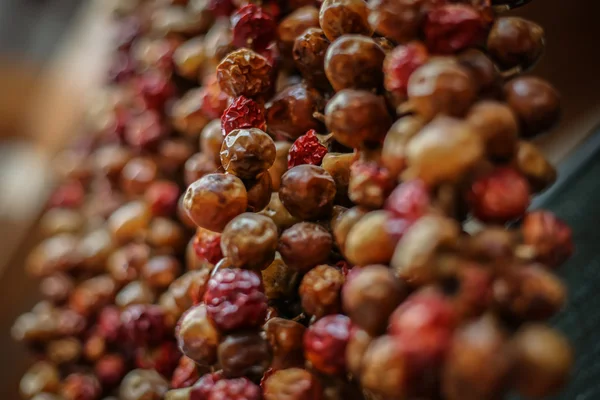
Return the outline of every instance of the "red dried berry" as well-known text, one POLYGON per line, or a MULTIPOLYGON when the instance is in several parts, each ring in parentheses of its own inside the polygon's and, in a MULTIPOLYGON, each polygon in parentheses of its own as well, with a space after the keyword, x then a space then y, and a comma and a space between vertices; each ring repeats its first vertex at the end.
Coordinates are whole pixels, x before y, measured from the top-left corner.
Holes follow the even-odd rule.
POLYGON ((175 88, 169 77, 164 74, 154 71, 147 72, 137 78, 134 84, 135 92, 142 100, 145 108, 161 112, 164 108, 167 102, 175 93, 175 88))
POLYGON ((208 400, 211 392, 217 382, 223 379, 221 371, 216 373, 206 374, 201 377, 192 387, 190 394, 190 400, 208 400))
POLYGON ((389 170, 372 161, 357 160, 351 165, 348 192, 349 198, 356 204, 371 209, 376 209, 381 208, 384 204, 386 199, 392 191, 397 180, 392 176, 389 170))
POLYGON ((522 229, 524 243, 535 248, 536 255, 536 259, 541 262, 550 267, 557 267, 567 260, 574 253, 574 246, 572 238, 572 230, 568 227, 566 223, 558 218, 552 213, 548 211, 535 211, 527 215, 524 219, 522 229))
POLYGON ((61 397, 67 400, 95 400, 99 399, 102 391, 100 384, 94 376, 77 373, 72 373, 64 379, 60 392, 61 397))
POLYGON ((201 89, 201 108, 205 116, 211 119, 215 119, 220 118, 231 102, 231 98, 226 93, 222 91, 217 79, 216 74, 213 74, 206 78, 203 83, 203 87, 201 89))
POLYGON ((248 4, 236 11, 231 17, 233 37, 233 44, 240 48, 245 47, 254 49, 258 51, 264 50, 271 41, 275 38, 277 26, 272 16, 259 7, 254 4, 248 4))
POLYGON ((295 140, 288 153, 288 170, 298 165, 305 164, 320 165, 324 157, 328 152, 327 147, 320 143, 315 130, 311 129, 304 135, 295 140))
POLYGON ((119 384, 119 383, 127 371, 127 367, 124 358, 119 354, 108 354, 99 359, 96 363, 94 369, 95 374, 104 388, 112 388, 119 384))
POLYGON ((401 184, 391 193, 386 202, 384 208, 394 214, 395 217, 401 218, 411 223, 415 221, 424 215, 428 211, 430 203, 430 197, 427 188, 423 182, 419 180, 411 180, 401 184))
POLYGON ((465 4, 446 4, 432 10, 428 13, 424 28, 425 37, 427 46, 432 53, 447 54, 452 54, 477 45, 482 42, 485 37, 486 29, 484 20, 482 14, 472 6, 465 4))
POLYGON ((126 142, 135 149, 141 150, 152 149, 162 138, 166 136, 167 132, 162 123, 160 115, 158 112, 151 110, 147 110, 130 118, 127 122, 124 136, 126 142))
POLYGON ((235 379, 226 379, 218 381, 214 386, 210 393, 208 400, 261 400, 261 394, 260 387, 245 378, 237 378, 235 379))
POLYGON ((48 202, 48 207, 53 208, 57 207, 64 208, 76 208, 82 205, 85 195, 85 191, 81 183, 77 181, 69 181, 59 186, 52 194, 48 202))
POLYGON ((436 364, 440 362, 447 351, 455 324, 455 314, 451 303, 442 295, 434 291, 425 291, 413 294, 394 311, 391 316, 388 331, 393 335, 397 336, 402 343, 405 351, 413 354, 428 365, 436 364))
POLYGON ((253 271, 237 269, 225 269, 217 272, 209 281, 204 300, 207 306, 208 315, 221 330, 228 331, 243 328, 257 327, 263 323, 267 310, 267 298, 264 292, 260 276, 253 271))
POLYGON ((487 223, 504 223, 521 217, 526 211, 530 202, 530 188, 527 180, 517 171, 509 167, 500 167, 490 173, 479 178, 473 183, 469 192, 467 198, 471 212, 481 221, 487 223))
POLYGON ((117 307, 113 306, 107 306, 101 310, 98 316, 96 325, 98 334, 103 337, 106 341, 111 342, 115 342, 119 339, 121 330, 121 313, 117 307))
POLYGON ((174 214, 177 208, 177 205, 180 194, 179 186, 175 183, 170 181, 159 181, 151 184, 145 192, 145 198, 146 202, 149 206, 151 211, 154 216, 169 216, 174 214))
POLYGON ((259 104, 255 101, 244 96, 237 97, 223 113, 221 117, 221 124, 223 136, 227 136, 231 132, 236 129, 240 129, 257 128, 266 131, 266 123, 264 111, 264 107, 259 104))
POLYGON ((176 368, 181 357, 181 353, 178 348, 175 342, 168 341, 161 343, 158 347, 150 348, 139 348, 136 352, 135 362, 137 367, 143 369, 151 369, 155 370, 162 375, 166 377, 170 377, 176 368))
POLYGON ((198 371, 196 367, 196 363, 190 358, 183 355, 180 359, 177 367, 173 373, 171 381, 171 387, 175 389, 190 387, 198 380, 199 376, 198 371))
POLYGON ((206 230, 201 230, 194 236, 193 247, 195 252, 199 259, 207 261, 212 264, 216 264, 224 257, 221 248, 221 235, 222 234, 206 230))
POLYGON ((429 54, 426 47, 420 42, 411 42, 404 45, 400 45, 387 55, 384 62, 384 84, 387 90, 404 98, 407 94, 407 89, 409 78, 416 69, 426 63, 429 58, 429 54))
POLYGON ((346 369, 346 347, 350 336, 351 324, 350 319, 342 314, 326 316, 316 322, 307 329, 304 336, 304 346, 306 359, 311 362, 314 368, 319 371, 328 374, 335 375, 344 373, 346 369))
POLYGON ((121 324, 125 338, 128 342, 131 345, 140 347, 159 343, 165 338, 167 331, 165 320, 165 314, 161 306, 145 304, 147 305, 133 305, 126 308, 121 315, 121 324))

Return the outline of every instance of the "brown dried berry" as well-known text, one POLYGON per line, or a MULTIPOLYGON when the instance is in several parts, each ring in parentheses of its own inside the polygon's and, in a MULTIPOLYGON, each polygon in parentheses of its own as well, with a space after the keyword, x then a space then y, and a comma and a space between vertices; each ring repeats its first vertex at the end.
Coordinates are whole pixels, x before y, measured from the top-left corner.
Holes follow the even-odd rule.
POLYGON ((282 259, 276 257, 274 261, 265 269, 261 273, 266 296, 269 300, 284 299, 288 297, 291 297, 296 289, 296 279, 297 275, 296 271, 286 265, 282 259))
POLYGON ((228 54, 220 63, 217 67, 217 77, 219 84, 224 92, 233 97, 244 96, 251 97, 265 93, 271 87, 271 81, 272 65, 262 56, 248 49, 244 48, 228 54))
POLYGON ((296 37, 292 52, 295 65, 306 80, 313 86, 320 89, 325 89, 329 88, 329 83, 325 74, 324 64, 326 51, 329 46, 329 42, 324 34, 323 30, 316 28, 309 28, 300 35, 296 37))
POLYGON ((192 359, 201 365, 211 366, 216 360, 217 356, 217 347, 220 341, 220 335, 215 326, 208 317, 205 304, 200 304, 190 309, 182 316, 177 325, 175 336, 178 342, 179 348, 184 355, 192 359))
POLYGON ((277 29, 278 39, 278 47, 282 54, 286 59, 290 58, 295 41, 298 36, 303 34, 307 29, 312 28, 319 27, 319 11, 316 7, 309 5, 297 9, 282 19, 277 29))
POLYGON ((297 368, 288 369, 277 371, 272 375, 268 377, 262 385, 264 400, 320 400, 323 394, 323 390, 317 378, 309 372, 303 369, 297 368))
POLYGON ((410 383, 408 377, 408 365, 397 339, 387 335, 383 335, 371 342, 366 351, 362 361, 362 370, 360 376, 360 381, 363 387, 378 395, 384 396, 388 398, 402 398, 406 397, 410 383))
POLYGON ((410 116, 399 118, 390 128, 385 137, 381 153, 381 162, 389 171, 392 176, 396 177, 407 167, 407 148, 410 141, 425 125, 424 121, 418 117, 410 116))
POLYGON ((337 268, 327 265, 320 265, 310 270, 303 278, 299 289, 299 293, 303 309, 310 315, 320 318, 326 315, 338 313, 341 308, 341 289, 344 282, 344 276, 337 268))
POLYGON ((358 160, 353 163, 350 170, 350 175, 348 191, 348 196, 353 203, 368 209, 378 209, 382 207, 386 199, 393 190, 396 180, 385 167, 381 167, 377 162, 358 160))
POLYGON ((330 214, 333 206, 333 202, 336 191, 335 183, 332 177, 322 168, 317 166, 305 164, 297 166, 289 170, 283 175, 280 189, 279 196, 283 204, 290 214, 300 219, 311 220, 322 218, 330 214))
POLYGON ((207 175, 215 172, 219 169, 220 159, 218 165, 213 159, 213 157, 209 156, 208 153, 200 152, 193 155, 184 163, 184 180, 186 185, 190 185, 196 181, 207 175))
POLYGON ((418 34, 425 15, 424 8, 431 1, 419 0, 400 0, 374 0, 369 2, 370 13, 368 19, 369 23, 376 32, 398 43, 404 43, 414 39, 418 34))
POLYGON ((299 219, 292 216, 286 209, 281 201, 277 192, 273 192, 270 196, 270 201, 266 208, 261 211, 260 210, 260 214, 269 217, 276 225, 280 231, 288 228, 299 222, 299 219))
POLYGON ((224 256, 228 257, 233 266, 238 268, 259 269, 264 269, 273 261, 277 247, 278 237, 278 231, 277 227, 273 221, 267 217, 258 214, 248 213, 243 213, 230 221, 223 231, 221 242, 221 246, 224 256))
POLYGON ((264 330, 271 347, 273 354, 273 359, 271 367, 275 370, 299 366, 303 365, 304 359, 302 340, 306 328, 297 322, 277 317, 268 320, 264 326, 264 330))
POLYGON ((60 379, 59 372, 55 366, 45 361, 39 361, 30 367, 20 380, 19 389, 21 395, 25 398, 31 398, 40 393, 45 392, 52 393, 57 391, 60 383, 60 379))
POLYGON ((223 370, 224 376, 231 378, 246 376, 255 378, 262 376, 270 364, 271 360, 271 350, 268 341, 263 338, 260 334, 251 332, 241 332, 232 334, 225 337, 218 347, 218 357, 219 363, 223 370))
POLYGON ((382 68, 385 54, 382 48, 372 39, 364 36, 356 35, 345 35, 335 40, 329 47, 326 53, 325 64, 325 70, 327 77, 333 88, 337 91, 348 88, 372 90, 381 87, 383 83, 383 73, 382 68))
POLYGON ((119 399, 124 400, 137 400, 141 399, 148 400, 162 400, 169 387, 168 382, 157 372, 153 370, 147 370, 137 369, 128 373, 122 380, 119 390, 119 399))
POLYGON ((274 141, 266 133, 259 129, 255 128, 248 129, 237 129, 230 132, 225 138, 222 145, 220 154, 221 158, 221 162, 226 171, 242 178, 254 178, 268 169, 273 165, 276 155, 276 150, 274 141))
POLYGON ((534 65, 541 55, 544 49, 544 31, 541 26, 535 23, 519 17, 501 17, 497 19, 492 27, 487 40, 487 49, 489 53, 503 69, 508 69, 516 67, 520 67, 523 69, 528 69, 534 65))
POLYGON ((325 0, 321 6, 319 14, 319 22, 322 29, 329 40, 333 41, 339 37, 346 34, 361 34, 369 37, 373 32, 368 20, 369 12, 366 2, 362 0, 325 0))
POLYGON ((546 158, 540 149, 535 146, 535 144, 525 141, 519 141, 517 147, 516 154, 512 164, 518 171, 526 177, 532 189, 536 194, 550 187, 557 180, 557 172, 555 168, 546 158))
POLYGON ((515 115, 509 107, 504 104, 493 101, 483 101, 474 105, 467 116, 467 123, 473 127, 481 137, 485 146, 487 155, 493 159, 498 160, 506 160, 511 158, 515 153, 517 148, 518 134, 518 121, 515 115))
POLYGON ((355 265, 362 266, 373 264, 388 264, 394 253, 394 249, 399 238, 394 233, 392 216, 389 212, 382 210, 369 212, 354 224, 347 235, 344 248, 344 253, 348 261, 355 265))
POLYGON ((193 221, 199 226, 217 232, 221 232, 230 221, 238 215, 244 212, 247 207, 247 193, 242 181, 234 175, 215 173, 207 175, 190 185, 187 190, 184 197, 183 204, 187 212, 193 221))
POLYGON ((307 271, 317 265, 325 263, 329 257, 332 249, 332 238, 330 233, 324 228, 319 225, 313 223, 301 222, 284 231, 279 242, 278 250, 286 264, 295 269, 301 272, 307 271))

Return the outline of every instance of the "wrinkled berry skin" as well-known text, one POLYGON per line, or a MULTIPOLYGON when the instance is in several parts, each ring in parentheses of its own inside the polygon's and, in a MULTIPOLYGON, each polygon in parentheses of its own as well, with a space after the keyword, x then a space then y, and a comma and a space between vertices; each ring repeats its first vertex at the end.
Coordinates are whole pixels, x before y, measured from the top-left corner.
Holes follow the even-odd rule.
POLYGON ((572 238, 572 230, 568 227, 566 223, 558 218, 552 213, 548 211, 535 211, 526 215, 523 222, 522 229, 523 240, 525 244, 532 246, 535 250, 537 260, 550 267, 557 267, 570 258, 574 251, 574 246, 572 238))
POLYGON ((360 160, 358 160, 351 165, 348 192, 349 199, 355 204, 370 209, 378 209, 382 207, 386 199, 393 189, 395 183, 395 179, 385 167, 381 167, 378 163, 360 160))
POLYGON ((225 269, 217 272, 209 281, 204 299, 209 317, 213 320, 219 329, 226 331, 259 326, 264 320, 267 309, 267 299, 264 293, 260 276, 253 271, 234 269, 225 269))
POLYGON ((324 66, 325 56, 329 43, 325 35, 321 29, 315 28, 309 28, 302 34, 296 38, 292 53, 294 59, 295 65, 308 83, 314 87, 321 89, 327 89, 330 87, 325 73, 324 66))
POLYGON ((402 99, 406 97, 409 78, 416 69, 427 62, 429 55, 427 48, 420 42, 415 41, 403 45, 399 45, 386 56, 383 67, 384 69, 384 83, 385 89, 395 95, 397 99, 402 99))
POLYGON ((223 375, 222 372, 216 372, 214 373, 208 373, 204 375, 199 379, 196 382, 192 387, 190 394, 190 400, 208 400, 210 395, 211 391, 217 382, 223 379, 223 375))
POLYGON ((230 261, 234 267, 260 270, 269 266, 274 259, 278 241, 278 229, 274 222, 269 218, 262 215, 251 213, 244 213, 232 220, 225 228, 222 235, 221 245, 223 253, 230 261))
POLYGON ((371 35, 373 31, 368 21, 368 17, 369 13, 366 2, 361 0, 325 0, 321 6, 319 16, 319 21, 320 25, 328 39, 332 41, 345 34, 359 34, 367 36, 371 35))
POLYGON ((345 353, 350 334, 351 323, 349 318, 343 315, 338 314, 324 317, 309 327, 304 336, 305 358, 311 363, 314 368, 320 372, 331 375, 343 374, 346 369, 346 358, 345 353))
POLYGON ((299 289, 299 293, 303 309, 310 315, 320 318, 326 315, 333 314, 340 312, 341 306, 341 298, 340 293, 344 280, 343 273, 336 268, 326 265, 320 265, 310 270, 303 278, 299 289))
POLYGON ((125 338, 128 340, 128 343, 134 346, 143 346, 160 343, 167 333, 167 329, 165 319, 165 314, 161 307, 154 305, 132 305, 125 309, 121 314, 121 324, 125 338))
POLYGON ((217 382, 211 391, 208 400, 261 400, 261 394, 260 387, 245 378, 238 378, 236 379, 224 379, 217 382))
POLYGON ((218 351, 218 357, 219 363, 223 370, 224 376, 231 378, 246 376, 252 379, 260 378, 269 367, 271 360, 271 350, 268 341, 261 334, 253 332, 247 331, 232 334, 225 337, 219 346, 218 351))
POLYGON ((212 264, 216 264, 223 258, 223 254, 221 250, 221 234, 207 230, 208 229, 198 228, 193 240, 193 248, 195 253, 200 260, 205 260, 212 264))
POLYGON ((263 393, 265 400, 321 400, 323 395, 323 390, 317 378, 307 371, 299 368, 288 369, 277 371, 266 379, 262 385, 263 389, 263 393))
POLYGON ((412 0, 408 1, 388 0, 371 0, 369 3, 370 12, 368 20, 373 29, 378 33, 398 43, 405 43, 415 38, 418 34, 425 16, 425 6, 435 1, 423 0, 412 0))
POLYGON ((501 167, 489 174, 478 179, 472 184, 470 192, 468 194, 468 201, 472 212, 479 220, 489 223, 504 223, 518 218, 522 216, 528 208, 530 201, 530 189, 527 180, 520 174, 511 168, 505 167, 501 167))
POLYGON ((272 66, 266 58, 248 49, 243 48, 228 54, 217 67, 217 79, 222 90, 229 95, 233 97, 244 96, 251 97, 262 94, 269 90, 271 84, 272 66))
POLYGON ((285 208, 289 211, 292 216, 305 220, 314 220, 328 216, 331 213, 336 192, 336 187, 334 179, 322 168, 317 166, 305 164, 299 165, 289 170, 282 176, 279 197, 285 208))
POLYGON ((263 11, 262 8, 252 4, 248 4, 237 10, 231 17, 233 36, 233 44, 240 48, 245 47, 254 49, 260 52, 265 49, 274 37, 276 33, 276 24, 271 15, 263 11))
POLYGON ((223 136, 226 136, 234 130, 239 129, 257 128, 264 131, 266 130, 266 126, 264 108, 255 101, 244 96, 238 96, 223 113, 221 117, 221 124, 223 136))
POLYGON ((433 53, 442 54, 452 54, 468 48, 473 47, 482 42, 485 36, 485 25, 481 14, 474 8, 465 4, 447 4, 435 8, 428 13, 424 28, 425 38, 427 46, 433 53))
POLYGON ((235 175, 243 179, 253 179, 270 168, 274 163, 276 156, 276 149, 275 144, 271 137, 261 130, 257 128, 250 128, 248 129, 237 129, 229 133, 225 138, 222 144, 220 155, 221 163, 227 172, 235 175))
POLYGON ((385 331, 388 323, 388 319, 391 314, 405 297, 405 289, 399 280, 394 276, 389 268, 379 265, 375 265, 362 268, 356 268, 351 270, 344 285, 342 293, 343 309, 353 323, 374 336, 385 331))
POLYGON ((199 364, 207 366, 212 365, 216 360, 216 353, 218 344, 220 340, 220 335, 217 329, 213 323, 208 317, 207 312, 207 308, 205 304, 200 304, 191 308, 183 314, 177 324, 175 334, 179 348, 184 355, 192 359, 199 364))
POLYGON ((307 328, 297 322, 276 317, 267 321, 264 326, 264 330, 271 347, 273 354, 273 360, 271 366, 274 369, 283 369, 303 365, 304 361, 303 346, 303 336, 307 328))
POLYGON ((320 165, 324 157, 327 153, 327 148, 318 141, 315 130, 311 129, 304 135, 295 140, 288 153, 288 169, 292 168, 295 166, 305 164, 320 165))
POLYGON ((288 266, 302 272, 305 272, 319 264, 325 263, 329 257, 332 249, 333 241, 331 234, 326 229, 319 225, 313 223, 301 222, 284 231, 279 241, 278 250, 288 266))

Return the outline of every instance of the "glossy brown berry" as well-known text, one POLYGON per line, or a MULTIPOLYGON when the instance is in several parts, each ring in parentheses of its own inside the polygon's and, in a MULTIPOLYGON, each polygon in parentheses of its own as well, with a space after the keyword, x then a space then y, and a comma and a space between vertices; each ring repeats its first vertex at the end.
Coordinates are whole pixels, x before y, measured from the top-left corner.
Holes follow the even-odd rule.
POLYGON ((277 192, 273 192, 270 196, 270 200, 267 206, 259 214, 269 217, 276 225, 280 231, 281 231, 290 227, 299 221, 299 219, 291 215, 284 206, 279 197, 279 195, 277 192))
POLYGON ((222 143, 224 138, 221 129, 221 121, 218 119, 214 119, 205 126, 200 135, 200 148, 203 153, 211 157, 215 163, 220 163, 220 154, 222 143))
POLYGON ((301 222, 284 231, 279 242, 278 250, 286 264, 299 271, 304 272, 318 265, 326 262, 330 255, 332 248, 333 242, 331 234, 324 228, 319 225, 313 223, 301 222))
POLYGON ((199 153, 196 153, 186 160, 184 167, 184 180, 186 185, 190 185, 194 182, 209 174, 216 172, 218 170, 220 163, 220 158, 218 164, 214 161, 213 157, 203 151, 199 153))
POLYGON ((341 290, 344 280, 343 274, 337 268, 327 265, 321 265, 312 269, 304 276, 300 285, 299 292, 303 309, 310 315, 320 318, 326 315, 338 313, 341 308, 341 290))
POLYGON ((206 307, 203 303, 191 308, 182 316, 177 325, 175 335, 177 339, 179 348, 184 355, 194 360, 199 364, 208 366, 213 364, 216 360, 217 354, 217 347, 220 340, 220 335, 216 327, 208 317, 206 307))
POLYGON ((302 325, 294 321, 288 320, 281 318, 275 317, 266 322, 264 329, 268 341, 269 341, 273 354, 272 368, 276 369, 280 369, 298 366, 302 365, 304 361, 303 346, 302 341, 306 328, 302 325))
POLYGON ((356 35, 344 35, 335 40, 329 47, 326 54, 325 63, 325 70, 327 77, 333 88, 337 91, 349 88, 371 90, 381 87, 383 83, 383 76, 382 67, 385 56, 383 49, 372 39, 364 36, 356 35))
POLYGON ((268 341, 259 334, 252 332, 241 332, 226 336, 220 344, 218 350, 218 357, 219 363, 223 370, 224 376, 231 378, 246 376, 254 378, 262 376, 270 364, 271 358, 271 350, 268 341))
POLYGON ((541 26, 535 23, 519 17, 502 17, 497 19, 492 27, 487 40, 487 49, 489 53, 503 69, 508 69, 516 67, 520 67, 523 69, 528 69, 533 66, 540 57, 544 49, 544 31, 541 26))
POLYGON ((297 9, 281 20, 277 29, 278 35, 278 45, 283 57, 290 58, 296 38, 304 33, 309 28, 319 28, 319 10, 313 6, 306 6, 297 9))
POLYGON ((277 247, 278 233, 277 227, 269 217, 251 213, 244 213, 233 219, 225 228, 222 235, 221 246, 224 256, 229 258, 233 266, 240 268, 259 269, 265 268, 273 261, 277 247))
POLYGON ((518 134, 519 132, 518 121, 512 110, 504 104, 492 101, 483 101, 474 105, 467 116, 467 121, 478 133, 482 137, 486 150, 487 155, 492 158, 498 160, 506 160, 511 158, 515 153, 517 149, 518 134))
POLYGON ((368 142, 377 143, 383 139, 391 124, 391 120, 384 99, 369 92, 350 89, 345 89, 340 91, 329 101, 325 110, 327 129, 332 132, 335 139, 345 146, 357 148, 368 142))
POLYGON ((362 266, 373 264, 388 264, 392 257, 397 242, 399 238, 393 234, 393 225, 392 216, 388 211, 379 210, 370 212, 365 215, 356 222, 350 230, 347 235, 344 248, 344 253, 349 262, 355 265, 362 266))
POLYGON ((369 23, 376 32, 398 43, 405 43, 415 38, 419 32, 422 23, 425 16, 424 7, 429 1, 418 0, 416 1, 396 0, 374 0, 369 2, 370 13, 368 19, 369 23))
POLYGON ((249 97, 265 93, 269 88, 271 84, 271 78, 272 66, 267 59, 251 50, 244 48, 228 54, 220 63, 217 67, 217 78, 222 90, 230 96, 235 97, 243 95, 249 97))
POLYGON ((188 187, 183 202, 184 207, 191 218, 198 226, 218 232, 221 232, 232 219, 246 210, 247 206, 247 193, 242 181, 234 175, 227 174, 213 173, 205 176, 188 187))
POLYGON ((526 177, 533 192, 538 193, 546 189, 556 181, 557 177, 557 172, 555 167, 550 163, 542 152, 535 144, 525 141, 519 141, 517 147, 516 154, 512 164, 518 171, 526 177))
POLYGON ((362 361, 362 370, 360 376, 360 381, 363 387, 378 395, 385 396, 389 398, 404 398, 407 394, 409 386, 408 369, 409 367, 397 339, 387 335, 383 335, 371 342, 368 346, 362 361))
POLYGON ((309 28, 300 35, 295 38, 295 40, 292 53, 295 65, 299 70, 303 77, 313 86, 320 89, 325 89, 329 87, 329 83, 325 74, 325 55, 330 42, 327 39, 322 29, 316 28, 309 28))
POLYGON ((400 281, 394 276, 389 268, 381 265, 374 265, 361 268, 354 268, 349 274, 342 293, 343 307, 344 312, 348 315, 354 324, 374 335, 381 333, 386 329, 389 317, 403 299, 405 295, 405 290, 400 281))
POLYGON ((490 58, 489 56, 480 50, 472 48, 464 51, 457 56, 458 63, 468 70, 479 87, 479 91, 482 95, 496 97, 500 91, 501 81, 500 74, 496 65, 490 58))
POLYGON ((330 214, 332 209, 336 190, 335 182, 331 176, 322 168, 314 165, 304 164, 295 167, 289 170, 283 175, 280 189, 279 196, 283 204, 290 214, 300 219, 311 220, 322 218, 330 214))
POLYGON ((259 212, 265 209, 271 200, 271 195, 273 192, 273 185, 271 175, 268 171, 262 173, 254 179, 246 179, 244 183, 246 187, 248 198, 248 205, 247 210, 250 212, 259 212))
POLYGON ((221 162, 226 171, 241 178, 254 178, 268 169, 274 164, 276 154, 275 143, 266 133, 259 129, 255 128, 248 129, 238 129, 234 130, 225 137, 220 151, 221 162))
POLYGON ((321 6, 319 14, 319 21, 321 28, 329 40, 333 41, 339 37, 346 34, 360 34, 370 36, 373 31, 368 21, 369 12, 366 1, 360 0, 325 0, 321 6))

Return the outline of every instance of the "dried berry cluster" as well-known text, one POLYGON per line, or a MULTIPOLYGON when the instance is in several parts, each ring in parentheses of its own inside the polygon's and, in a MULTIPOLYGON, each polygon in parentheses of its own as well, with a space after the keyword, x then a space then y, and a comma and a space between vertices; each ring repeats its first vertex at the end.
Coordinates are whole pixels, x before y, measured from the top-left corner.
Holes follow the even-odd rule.
POLYGON ((13 337, 29 345, 40 359, 21 379, 22 396, 38 400, 170 400, 501 399, 511 392, 538 399, 558 392, 568 378, 572 363, 572 351, 563 336, 542 323, 560 310, 566 298, 564 285, 552 272, 574 252, 570 228, 548 211, 528 211, 531 197, 553 184, 557 173, 539 150, 526 140, 553 127, 560 113, 558 94, 548 82, 522 73, 532 68, 544 49, 543 29, 532 22, 499 13, 524 1, 454 0, 262 0, 149 0, 119 2, 116 12, 117 44, 106 88, 91 111, 85 135, 59 157, 61 185, 52 196, 40 226, 45 238, 31 253, 26 267, 46 299, 15 321, 13 337), (469 218, 480 223, 465 231, 469 218))

